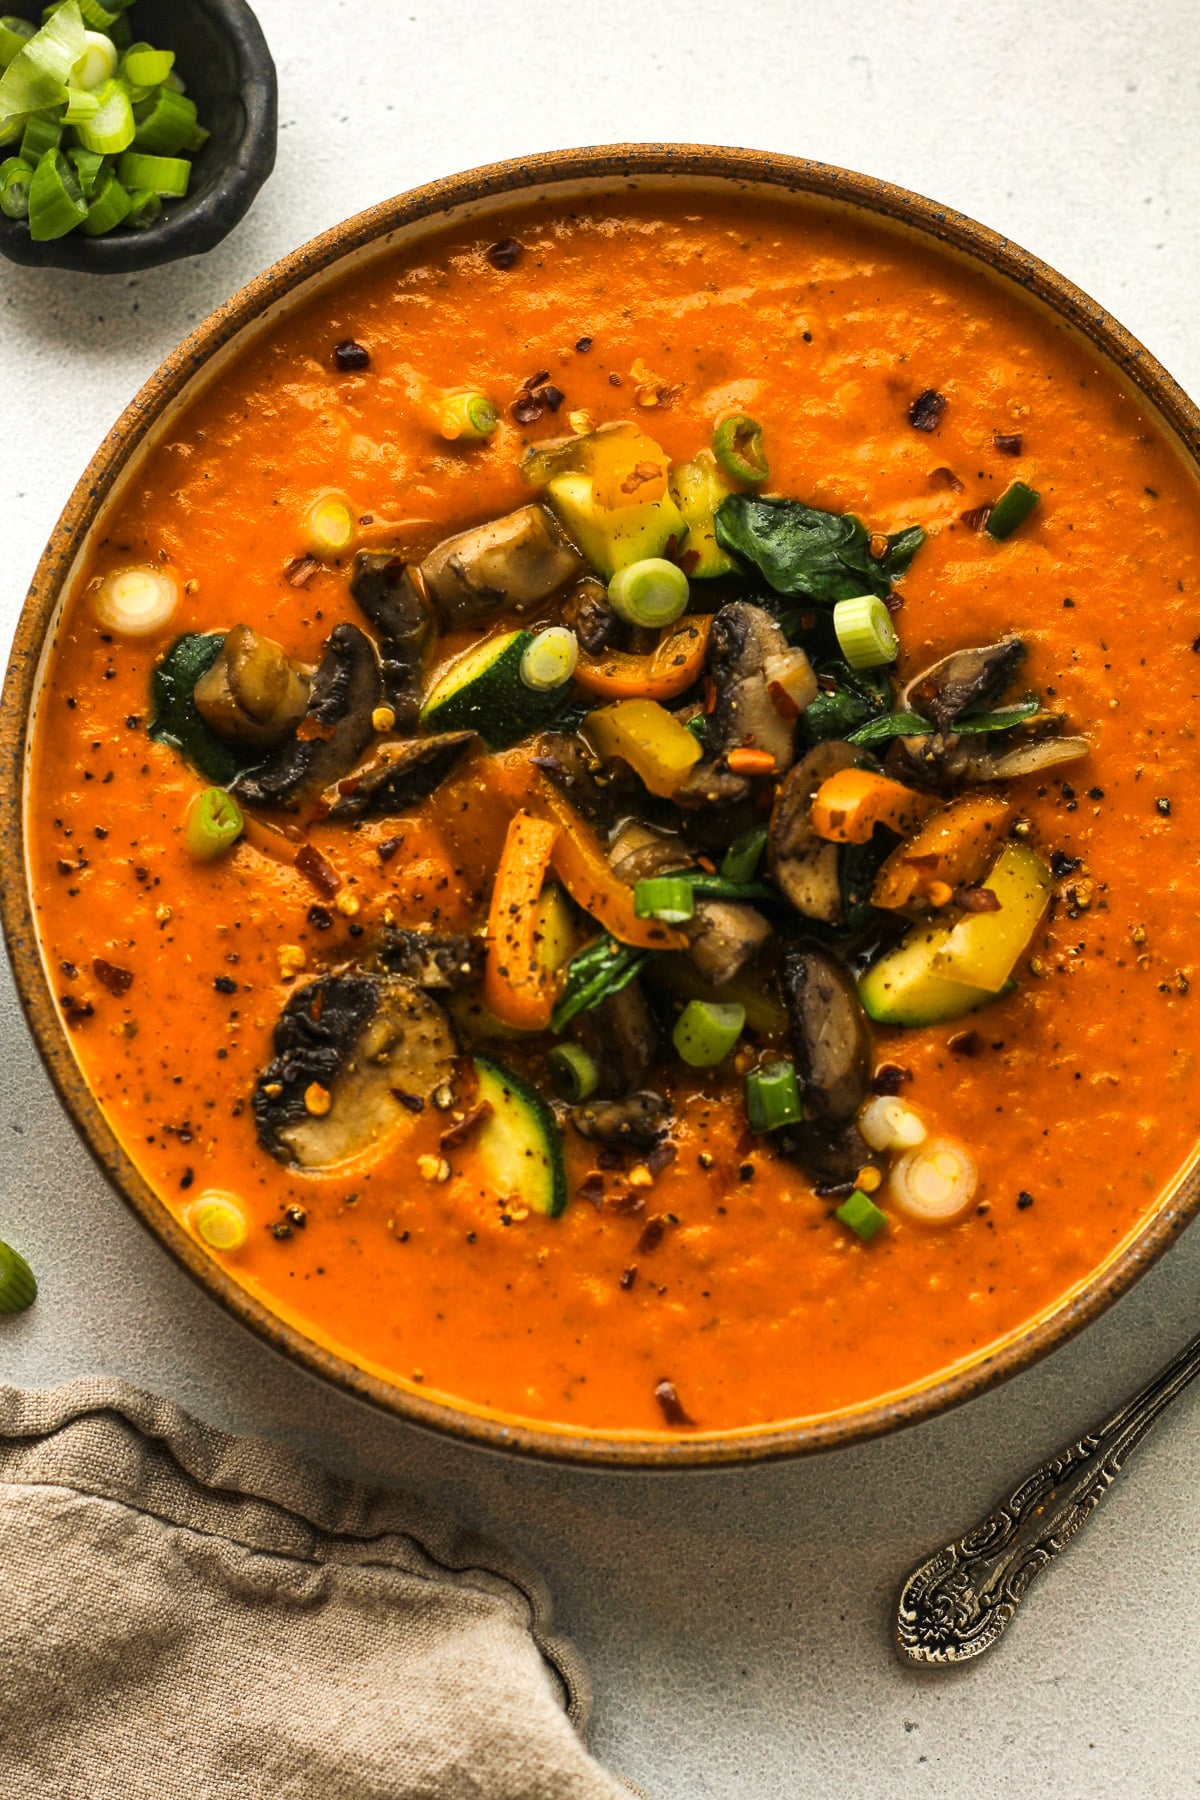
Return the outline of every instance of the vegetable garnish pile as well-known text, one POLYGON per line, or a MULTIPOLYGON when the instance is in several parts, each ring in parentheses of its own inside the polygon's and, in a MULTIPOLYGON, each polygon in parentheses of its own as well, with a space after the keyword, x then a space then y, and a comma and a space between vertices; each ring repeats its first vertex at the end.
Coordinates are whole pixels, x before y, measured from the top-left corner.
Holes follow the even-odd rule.
POLYGON ((193 156, 209 138, 174 66, 174 53, 135 40, 127 15, 133 0, 60 0, 44 10, 42 27, 11 14, 0 20, 0 146, 11 150, 0 164, 0 210, 8 219, 27 221, 34 240, 58 239, 75 230, 99 237, 120 226, 146 230, 159 219, 165 202, 187 195, 193 156))
MULTIPOLYGON (((353 555, 349 592, 360 621, 335 624, 315 667, 241 623, 179 638, 154 671, 149 733, 184 756, 202 780, 185 824, 199 879, 243 840, 305 874, 324 902, 344 899, 337 870, 307 835, 314 822, 346 829, 420 811, 468 772, 507 822, 474 932, 449 933, 428 913, 358 930, 354 955, 292 988, 252 1097, 259 1145, 291 1170, 328 1172, 380 1151, 429 1106, 454 1113, 441 1145, 469 1153, 492 1191, 553 1217, 569 1202, 564 1132, 590 1140, 600 1160, 669 1158, 673 1121, 686 1093, 714 1092, 744 1109, 746 1142, 797 1165, 843 1227, 867 1244, 898 1214, 938 1224, 961 1216, 976 1195, 977 1165, 968 1146, 930 1133, 919 1111, 900 1097, 904 1070, 877 1055, 874 1026, 917 1029, 972 1015, 1010 991, 1051 898, 1052 876, 1019 809, 1017 781, 1088 754, 1089 742, 1019 685, 1027 647, 1017 635, 952 651, 901 684, 898 586, 921 553, 922 529, 879 533, 857 518, 766 493, 769 446, 752 418, 719 419, 710 446, 674 465, 641 426, 621 419, 527 448, 520 469, 536 497, 412 556, 354 547, 359 521, 343 495, 318 494, 297 529, 296 579, 353 555)), ((161 629, 179 596, 161 565, 115 571, 94 586, 91 601, 108 630, 134 637, 161 629)), ((462 390, 430 412, 440 435, 485 444, 497 420, 488 396, 462 390)), ((205 1241, 226 1249, 244 1240, 233 1197, 208 1194, 193 1224, 205 1241)), ((997 543, 1028 519, 1038 497, 1030 488, 1001 515, 997 543)))

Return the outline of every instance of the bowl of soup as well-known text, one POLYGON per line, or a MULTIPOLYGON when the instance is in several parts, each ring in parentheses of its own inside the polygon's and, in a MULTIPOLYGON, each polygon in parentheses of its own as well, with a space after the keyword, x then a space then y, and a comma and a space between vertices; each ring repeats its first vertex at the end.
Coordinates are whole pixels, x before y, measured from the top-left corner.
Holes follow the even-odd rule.
POLYGON ((960 1402, 1051 1349, 1117 1297, 1195 1212, 1200 1073, 1191 1019, 1200 854, 1192 723, 1200 670, 1198 413, 1146 351, 1065 279, 976 223, 882 182, 790 158, 711 148, 637 146, 556 154, 455 176, 365 212, 269 269, 173 352, 98 450, 49 544, 20 623, 4 696, 3 904, 22 1003, 62 1099, 118 1192, 215 1299, 302 1366, 406 1418, 478 1443, 578 1461, 676 1466, 788 1455, 864 1438, 960 1402))

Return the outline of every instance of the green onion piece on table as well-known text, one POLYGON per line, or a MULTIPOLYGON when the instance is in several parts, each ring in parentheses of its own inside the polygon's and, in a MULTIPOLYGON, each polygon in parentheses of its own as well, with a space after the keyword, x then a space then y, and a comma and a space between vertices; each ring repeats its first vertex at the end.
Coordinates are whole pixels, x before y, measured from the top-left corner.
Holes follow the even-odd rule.
POLYGON ((9 157, 0 166, 0 213, 11 220, 27 219, 29 210, 29 189, 33 179, 34 171, 21 157, 9 157))
POLYGON ((833 609, 833 623, 839 646, 850 668, 857 670, 879 667, 894 661, 898 651, 899 640, 885 603, 872 594, 838 600, 833 609))
POLYGON ((609 583, 608 596, 614 610, 627 624, 650 628, 661 628, 676 621, 686 609, 690 592, 687 577, 678 566, 661 558, 648 558, 631 564, 617 572, 609 583))
POLYGON ((46 152, 60 148, 63 131, 62 119, 46 114, 35 114, 27 121, 20 145, 19 155, 32 166, 36 166, 46 152))
POLYGON ((81 222, 80 231, 84 236, 98 236, 103 235, 125 220, 131 209, 131 199, 128 192, 110 171, 105 174, 89 203, 87 217, 81 222))
POLYGON ((484 441, 495 432, 499 423, 499 415, 492 401, 485 393, 465 390, 445 394, 440 401, 440 434, 449 441, 466 440, 484 441))
POLYGON ((192 100, 168 87, 162 87, 136 109, 136 127, 133 142, 135 148, 149 153, 171 155, 184 151, 196 151, 206 141, 208 133, 198 125, 196 105, 192 100))
POLYGON ((523 652, 519 667, 520 679, 524 685, 537 692, 549 692, 562 687, 572 679, 578 660, 578 643, 574 631, 564 626, 552 626, 537 635, 523 652))
POLYGON ((103 154, 117 154, 126 149, 133 140, 135 128, 132 106, 125 88, 117 80, 108 80, 98 89, 99 109, 92 119, 79 122, 74 128, 81 147, 103 154))
POLYGON ((165 198, 180 198, 187 194, 190 177, 191 165, 186 159, 146 154, 130 150, 121 155, 116 172, 119 181, 129 190, 144 189, 165 198))
POLYGON ((121 74, 132 86, 150 89, 157 87, 165 82, 173 67, 175 59, 174 52, 156 49, 147 43, 141 42, 133 45, 124 53, 121 65, 121 74))
POLYGON ((720 865, 720 876, 724 881, 734 883, 745 883, 753 880, 767 842, 768 832, 765 826, 751 828, 731 843, 720 865))
POLYGON ((60 238, 76 228, 87 215, 87 206, 74 169, 60 151, 48 150, 38 163, 29 188, 29 225, 32 238, 36 241, 46 241, 60 238))
POLYGON ((777 1060, 750 1071, 746 1078, 745 1093, 747 1116, 751 1129, 764 1132, 804 1120, 804 1113, 794 1065, 788 1060, 777 1060))
POLYGON ((1010 536, 1030 515, 1040 500, 1040 493, 1018 479, 1013 481, 1003 492, 989 514, 985 527, 987 534, 996 540, 1003 540, 1010 536))
POLYGON ((550 1052, 547 1060, 550 1074, 559 1097, 568 1103, 576 1104, 590 1097, 599 1086, 599 1071, 594 1059, 579 1045, 568 1043, 555 1046, 550 1052))
POLYGON ((689 1001, 676 1023, 672 1034, 674 1047, 684 1062, 696 1068, 712 1067, 723 1061, 738 1040, 745 1023, 745 1007, 741 1004, 711 1002, 693 999, 689 1001))
POLYGON ((34 34, 36 27, 29 21, 14 15, 4 15, 0 20, 0 69, 5 69, 34 34))
POLYGON ((37 1282, 27 1261, 8 1244, 0 1241, 0 1314, 14 1314, 25 1310, 33 1303, 37 1293, 37 1282))
POLYGON ((643 879, 637 882, 634 888, 634 902, 636 915, 642 918, 651 917, 672 925, 682 923, 694 916, 695 900, 692 884, 684 877, 662 876, 643 879))
POLYGON ((210 787, 202 792, 192 803, 187 818, 186 839, 189 852, 197 861, 212 861, 233 847, 242 831, 244 822, 240 808, 235 799, 222 788, 210 787))
POLYGON ((751 484, 761 484, 769 478, 769 464, 764 451, 762 427, 748 415, 736 414, 723 419, 715 428, 712 441, 713 454, 724 473, 735 481, 751 484))
POLYGON ((142 230, 152 227, 162 215, 163 203, 161 198, 148 190, 137 190, 130 194, 130 207, 124 221, 130 228, 142 230))
POLYGON ((850 1229, 864 1242, 868 1242, 876 1236, 886 1223, 886 1216, 861 1189, 855 1189, 836 1211, 835 1217, 850 1229))

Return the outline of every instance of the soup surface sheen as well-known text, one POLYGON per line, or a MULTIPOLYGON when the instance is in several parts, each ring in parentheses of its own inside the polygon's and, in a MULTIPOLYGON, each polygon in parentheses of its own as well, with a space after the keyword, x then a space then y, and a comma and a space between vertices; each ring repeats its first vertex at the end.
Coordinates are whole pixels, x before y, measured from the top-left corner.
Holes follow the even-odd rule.
POLYGON ((668 1428, 656 1387, 671 1381, 692 1428, 711 1432, 831 1414, 907 1388, 1017 1331, 1111 1255, 1190 1156, 1200 1120, 1193 971, 1200 874, 1195 728, 1200 691, 1200 507, 1192 478, 1154 420, 1089 349, 1017 292, 917 240, 811 204, 776 210, 719 200, 684 208, 631 194, 558 213, 514 210, 504 225, 525 249, 512 268, 493 267, 485 240, 460 235, 380 259, 276 324, 180 416, 111 514, 60 631, 39 716, 30 806, 32 878, 44 954, 79 1060, 127 1152, 180 1217, 207 1188, 237 1195, 254 1220, 246 1246, 221 1260, 270 1309, 365 1369, 470 1406, 565 1428, 652 1435, 668 1428), (967 1055, 961 1023, 877 1031, 877 1056, 912 1072, 903 1097, 978 1159, 977 1204, 953 1226, 926 1227, 895 1215, 869 1244, 842 1228, 802 1174, 747 1134, 735 1075, 679 1071, 674 1159, 641 1191, 610 1168, 597 1205, 577 1191, 597 1169, 594 1144, 566 1133, 571 1200, 560 1218, 501 1204, 454 1155, 449 1180, 423 1178, 446 1121, 428 1108, 380 1159, 342 1174, 306 1175, 277 1164, 257 1146, 250 1096, 296 974, 281 972, 280 945, 303 951, 306 974, 354 958, 359 934, 391 915, 479 931, 506 823, 469 758, 433 801, 403 818, 311 830, 358 911, 321 902, 307 878, 245 842, 212 864, 191 860, 183 826, 199 778, 146 730, 153 665, 178 634, 248 624, 314 664, 333 625, 354 618, 344 564, 289 582, 312 497, 332 485, 349 496, 366 544, 429 545, 530 500, 516 466, 524 444, 561 433, 575 408, 602 420, 635 417, 675 459, 693 456, 722 412, 746 411, 763 424, 773 490, 893 531, 918 523, 929 537, 900 586, 901 675, 956 647, 1020 631, 1030 646, 1026 681, 1093 741, 1089 759, 1018 785, 1038 848, 1073 859, 1014 991, 975 1017, 967 1055), (104 634, 86 597, 98 575, 141 561, 168 565, 184 590, 170 627, 140 642, 104 634), (469 386, 495 397, 503 423, 486 445, 442 444, 420 411, 423 392, 469 386), (1021 434, 1020 474, 1043 498, 1028 525, 1001 544, 961 520, 1019 472, 993 437, 1021 434), (565 397, 560 415, 520 426, 510 410, 524 383, 544 371, 565 397), (948 399, 935 432, 912 429, 909 404, 928 388, 948 399), (332 349, 349 338, 369 349, 369 370, 339 372, 332 349), (95 960, 133 974, 122 992, 104 985, 95 960), (637 410, 648 381, 666 403, 637 410))

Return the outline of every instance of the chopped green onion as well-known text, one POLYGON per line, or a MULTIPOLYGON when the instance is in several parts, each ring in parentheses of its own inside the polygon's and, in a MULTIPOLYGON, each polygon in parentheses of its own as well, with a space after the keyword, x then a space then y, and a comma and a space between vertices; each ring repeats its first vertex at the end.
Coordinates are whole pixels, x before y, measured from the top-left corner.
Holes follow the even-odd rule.
POLYGON ((10 219, 27 219, 29 210, 29 189, 33 179, 34 171, 21 157, 8 157, 0 166, 0 213, 10 219))
POLYGON ((222 855, 234 845, 243 830, 244 819, 236 800, 221 787, 209 787, 192 802, 187 818, 186 839, 189 851, 196 861, 211 861, 222 855))
POLYGON ((882 600, 872 594, 838 600, 833 609, 833 623, 839 646, 850 668, 857 670, 879 667, 894 661, 899 647, 899 640, 886 606, 882 600))
POLYGON ((0 20, 0 69, 7 68, 18 53, 35 33, 36 27, 29 21, 14 15, 4 15, 0 20))
POLYGON ((68 149, 67 154, 76 171, 84 197, 90 200, 94 194, 102 174, 106 172, 105 165, 105 158, 98 153, 75 147, 68 149))
POLYGON ((34 115, 28 119, 20 144, 19 155, 34 168, 46 152, 60 148, 63 128, 61 117, 42 113, 34 115))
POLYGON ((861 1189, 855 1189, 836 1211, 835 1216, 864 1242, 869 1242, 886 1224, 886 1216, 861 1189))
POLYGON ((191 165, 186 159, 144 154, 134 151, 127 151, 121 156, 117 169, 117 177, 127 189, 144 189, 166 198, 181 198, 188 192, 191 165))
POLYGON ((583 1101, 596 1091, 599 1081, 599 1071, 595 1060, 579 1045, 568 1043, 555 1046, 549 1053, 548 1066, 557 1093, 563 1100, 573 1104, 583 1101))
POLYGON ((996 540, 1004 540, 1027 519, 1040 500, 1040 493, 1018 479, 1011 482, 1001 495, 989 513, 985 526, 986 533, 996 540))
POLYGON ((35 241, 47 241, 62 237, 77 227, 86 216, 87 208, 74 168, 60 151, 48 150, 39 161, 29 188, 29 218, 30 234, 35 241))
POLYGON ((130 84, 136 87, 151 89, 159 86, 165 82, 173 67, 175 59, 174 52, 156 49, 147 43, 141 42, 133 45, 124 52, 121 65, 121 73, 130 84))
POLYGON ((745 1098, 748 1121, 752 1131, 768 1131, 804 1120, 804 1113, 794 1065, 788 1060, 777 1060, 750 1071, 746 1076, 745 1098))
POLYGON ((130 209, 126 216, 125 222, 130 228, 142 230, 152 227, 162 214, 163 204, 161 197, 147 190, 136 190, 130 194, 130 209))
POLYGON ((890 1192, 895 1205, 908 1216, 925 1223, 944 1224, 960 1217, 973 1202, 978 1183, 978 1169, 974 1158, 964 1145, 954 1140, 943 1138, 923 1143, 907 1151, 893 1166, 890 1179, 890 1192))
POLYGON ((742 1031, 745 1021, 745 1008, 742 1004, 710 1002, 694 999, 689 1001, 676 1023, 673 1032, 674 1046, 681 1059, 693 1067, 711 1067, 719 1064, 732 1049, 742 1031))
POLYGON ((0 78, 0 122, 62 104, 65 100, 72 69, 85 49, 85 30, 76 0, 69 0, 17 51, 0 78))
POLYGON ((26 1310, 33 1302, 37 1293, 37 1282, 29 1265, 23 1256, 6 1243, 0 1241, 0 1314, 13 1314, 26 1310))
POLYGON ((72 86, 68 91, 66 106, 62 116, 64 124, 75 125, 82 121, 93 119, 99 112, 99 99, 96 93, 72 86))
POLYGON ((682 876, 661 876, 639 880, 634 886, 634 902, 636 915, 641 918, 652 917, 670 925, 680 924, 694 916, 695 900, 692 884, 682 876))
POLYGON ((100 32, 90 30, 85 33, 85 50, 72 70, 72 83, 78 87, 87 90, 96 89, 116 75, 118 62, 117 50, 110 37, 100 32))
POLYGON ((495 432, 499 423, 499 413, 488 395, 478 391, 462 390, 442 394, 437 406, 438 428, 441 436, 449 441, 466 440, 485 440, 495 432))
POLYGON ((609 583, 608 596, 613 609, 627 624, 652 628, 664 627, 678 619, 686 609, 690 592, 687 577, 678 566, 661 558, 648 558, 633 563, 618 571, 609 583))
MULTIPOLYGON (((177 70, 173 69, 165 80, 163 86, 180 95, 186 94, 187 90, 186 85, 180 76, 177 70)), ((206 131, 203 136, 209 136, 206 131)))
POLYGON ((238 1251, 247 1241, 250 1229, 243 1208, 230 1196, 213 1191, 201 1196, 188 1211, 188 1219, 195 1233, 209 1248, 226 1251, 238 1251))
POLYGON ((80 226, 81 234, 88 236, 100 236, 113 229, 128 216, 132 203, 128 191, 122 186, 113 173, 105 173, 89 204, 87 216, 80 226))
POLYGON ((99 581, 91 591, 91 603, 99 621, 104 628, 126 637, 150 636, 160 630, 173 616, 179 601, 179 587, 174 575, 160 565, 146 564, 113 570, 99 581))
POLYGON ((185 96, 163 86, 152 98, 137 107, 134 148, 150 153, 172 155, 182 151, 194 151, 202 145, 208 134, 198 126, 196 104, 185 96))
POLYGON ((564 626, 553 626, 535 636, 524 652, 520 663, 519 672, 522 683, 534 691, 548 692, 564 686, 573 676, 578 658, 578 643, 574 631, 564 626))
POLYGON ((120 7, 110 9, 101 4, 99 0, 79 0, 80 12, 85 24, 97 32, 111 33, 111 29, 119 19, 120 7))
POLYGON ((768 838, 767 826, 753 827, 735 839, 727 850, 720 866, 720 875, 723 880, 735 883, 744 883, 753 880, 768 838))
POLYGON ((760 484, 769 478, 769 465, 764 451, 761 425, 748 415, 734 414, 721 421, 715 428, 712 443, 713 454, 723 471, 733 480, 750 484, 760 484))
MULTIPOLYGON (((312 504, 306 518, 306 542, 310 553, 324 560, 335 560, 350 550, 355 540, 356 530, 354 515, 346 498, 340 494, 331 492, 319 496, 312 504)), ((124 179, 123 170, 127 159, 123 158, 117 172, 120 178, 124 179)), ((141 161, 155 160, 141 157, 141 161)))
POLYGON ((126 149, 133 139, 135 129, 133 112, 127 91, 117 80, 107 80, 97 91, 99 110, 93 119, 79 122, 75 127, 78 139, 83 148, 104 154, 117 154, 126 149))

